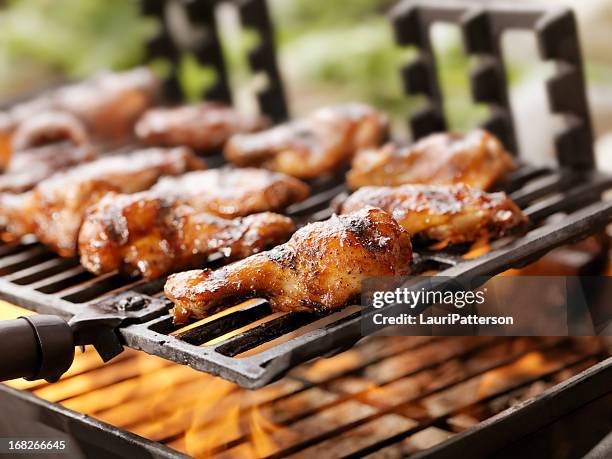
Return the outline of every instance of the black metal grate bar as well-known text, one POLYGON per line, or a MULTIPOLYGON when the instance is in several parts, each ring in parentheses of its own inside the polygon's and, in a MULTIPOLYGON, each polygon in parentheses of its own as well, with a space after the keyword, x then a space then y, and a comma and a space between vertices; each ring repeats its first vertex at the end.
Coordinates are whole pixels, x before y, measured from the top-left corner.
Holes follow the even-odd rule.
POLYGON ((179 73, 181 59, 188 54, 192 55, 200 65, 213 71, 215 75, 214 82, 208 87, 204 88, 201 95, 202 99, 231 102, 233 97, 226 61, 226 54, 222 49, 216 12, 221 3, 233 3, 238 10, 243 29, 256 33, 258 37, 258 42, 255 48, 248 51, 246 56, 252 75, 265 78, 265 87, 257 89, 255 96, 261 113, 267 115, 274 123, 288 119, 288 107, 284 92, 282 80, 276 59, 273 25, 270 18, 266 0, 196 0, 185 2, 165 0, 140 0, 142 15, 157 18, 160 24, 159 32, 147 45, 147 60, 153 62, 159 59, 166 60, 169 65, 169 74, 165 80, 164 97, 166 101, 174 103, 184 100, 179 73), (187 25, 180 35, 187 35, 182 37, 172 28, 172 13, 182 14, 187 25))
POLYGON ((546 82, 551 113, 565 116, 565 127, 555 135, 557 158, 561 167, 590 169, 594 167, 593 134, 586 96, 582 62, 576 23, 573 11, 567 8, 545 9, 524 5, 519 9, 472 2, 429 2, 425 0, 404 0, 392 10, 391 17, 397 43, 404 46, 410 45, 418 47, 419 55, 416 60, 404 66, 401 71, 405 93, 425 96, 429 102, 426 107, 410 117, 410 126, 416 139, 435 132, 446 130, 447 124, 444 112, 444 100, 439 86, 436 62, 429 34, 431 26, 439 22, 449 22, 461 26, 466 52, 480 61, 470 76, 473 102, 489 104, 490 115, 481 126, 497 135, 510 151, 519 153, 506 78, 506 65, 501 46, 501 38, 506 30, 525 29, 535 32, 542 59, 557 61, 557 73, 546 82))

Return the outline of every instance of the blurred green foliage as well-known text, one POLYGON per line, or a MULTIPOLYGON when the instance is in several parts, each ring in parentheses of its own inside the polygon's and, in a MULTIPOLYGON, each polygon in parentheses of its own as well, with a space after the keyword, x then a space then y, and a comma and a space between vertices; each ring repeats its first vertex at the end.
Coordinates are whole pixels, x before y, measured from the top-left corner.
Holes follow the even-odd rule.
MULTIPOLYGON (((274 21, 284 75, 289 87, 293 106, 304 112, 315 106, 343 100, 360 100, 371 103, 391 113, 403 125, 407 111, 415 109, 421 101, 403 95, 398 72, 399 66, 410 59, 415 50, 401 49, 394 45, 390 24, 384 15, 396 0, 354 0, 341 2, 326 0, 269 0, 274 21)), ((157 31, 156 21, 140 17, 138 3, 134 0, 8 0, 0 17, 0 91, 12 92, 36 76, 40 79, 61 75, 79 77, 103 68, 121 69, 135 65, 142 60, 145 41, 157 31)), ((453 127, 463 128, 473 124, 485 114, 482 107, 473 108, 469 100, 466 70, 470 63, 463 53, 458 32, 442 33, 436 51, 445 64, 440 78, 447 102, 446 108, 453 127)), ((244 52, 258 39, 248 32, 233 36, 222 26, 221 37, 233 84, 239 86, 248 78, 248 67, 244 52)), ((180 62, 179 73, 189 101, 197 98, 202 89, 214 81, 215 75, 210 69, 202 68, 191 55, 184 55, 180 62)), ((513 68, 511 72, 512 80, 520 73, 513 68)))
POLYGON ((146 38, 153 35, 156 29, 155 22, 139 17, 139 10, 137 2, 125 0, 13 0, 8 2, 4 12, 0 16, 0 52, 16 60, 30 60, 40 62, 54 71, 72 76, 82 76, 103 68, 126 68, 139 62, 143 54, 143 44, 146 38))

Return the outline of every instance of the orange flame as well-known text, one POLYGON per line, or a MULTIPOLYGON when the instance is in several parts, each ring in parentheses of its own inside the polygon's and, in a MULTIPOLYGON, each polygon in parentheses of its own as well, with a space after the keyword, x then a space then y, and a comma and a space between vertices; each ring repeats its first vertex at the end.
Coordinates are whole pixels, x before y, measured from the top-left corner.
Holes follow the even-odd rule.
POLYGON ((440 241, 436 243, 429 246, 429 249, 432 250, 442 250, 447 247, 450 243, 450 240, 446 239, 447 240, 440 241))
POLYGON ((279 430, 281 428, 263 416, 260 410, 257 406, 253 406, 250 411, 249 424, 251 434, 250 437, 251 444, 254 457, 264 457, 273 453, 276 449, 276 445, 272 438, 271 434, 279 430))
POLYGON ((478 239, 473 243, 468 252, 463 255, 464 259, 468 260, 477 258, 491 251, 490 240, 490 235, 487 234, 482 237, 478 239))
POLYGON ((499 387, 507 385, 509 381, 531 375, 535 375, 542 371, 547 366, 547 362, 542 353, 534 351, 527 354, 510 365, 485 373, 482 377, 478 390, 479 397, 484 397, 496 391, 499 387))

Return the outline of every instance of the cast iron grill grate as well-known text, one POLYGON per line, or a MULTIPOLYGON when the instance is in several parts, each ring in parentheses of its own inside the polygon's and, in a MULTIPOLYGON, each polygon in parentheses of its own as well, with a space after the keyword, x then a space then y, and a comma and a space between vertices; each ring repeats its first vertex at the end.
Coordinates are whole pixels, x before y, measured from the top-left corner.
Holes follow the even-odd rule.
MULTIPOLYGON (((126 315, 117 330, 123 344, 230 380, 249 388, 260 387, 280 377, 293 367, 312 358, 330 354, 351 346, 361 338, 359 306, 352 306, 325 317, 304 313, 273 313, 265 300, 253 300, 179 330, 175 328, 167 311, 171 305, 162 293, 164 279, 151 282, 124 279, 114 272, 100 277, 90 274, 74 259, 61 259, 34 240, 18 246, 0 246, 0 296, 16 304, 40 312, 70 317, 86 310, 101 316, 126 315)), ((570 122, 557 138, 558 167, 550 168, 522 165, 502 186, 531 218, 533 225, 525 235, 497 240, 489 253, 475 259, 465 260, 461 252, 417 250, 415 272, 434 269, 444 276, 459 278, 490 276, 534 261, 555 247, 597 232, 612 220, 612 202, 601 201, 602 193, 612 188, 612 178, 596 171, 593 166, 590 121, 579 96, 563 103, 558 101, 565 94, 549 88, 552 109, 570 115, 570 122)), ((547 54, 565 62, 563 78, 571 80, 576 93, 584 94, 579 55, 565 55, 554 50, 556 31, 562 28, 564 43, 577 43, 573 18, 566 10, 553 14, 531 11, 523 18, 522 13, 462 6, 435 9, 410 1, 395 10, 393 17, 401 44, 412 43, 423 46, 418 37, 401 35, 404 26, 427 28, 436 20, 460 21, 474 49, 482 53, 488 52, 491 59, 499 53, 498 48, 488 49, 478 40, 491 40, 489 35, 478 35, 473 24, 498 24, 526 27, 538 27, 542 37, 549 37, 547 54)), ((443 120, 441 102, 435 90, 437 84, 432 72, 427 72, 426 46, 419 62, 402 73, 413 83, 406 88, 412 93, 427 90, 434 104, 428 115, 420 115, 413 124, 417 136, 436 130, 443 120), (416 77, 417 73, 430 82, 426 85, 416 77)), ((331 215, 330 200, 345 190, 342 173, 335 177, 319 179, 313 183, 313 195, 305 201, 286 209, 299 223, 324 219, 331 215)), ((486 123, 511 144, 514 133, 507 123, 505 132, 495 127, 501 124, 486 123)), ((493 80, 477 76, 473 81, 476 94, 481 89, 493 80)), ((508 108, 501 100, 491 101, 498 115, 508 108)), ((264 111, 274 97, 270 95, 260 99, 264 111)), ((222 161, 218 157, 209 162, 216 164, 222 161)), ((223 261, 211 260, 212 267, 223 261)), ((495 83, 506 85, 503 79, 495 83)))
MULTIPOLYGON (((136 322, 150 317, 150 310, 154 310, 154 318, 120 327, 118 331, 126 345, 232 380, 246 387, 260 387, 281 376, 291 368, 312 358, 349 347, 361 338, 360 307, 354 306, 325 317, 306 313, 273 313, 265 300, 251 300, 205 320, 196 322, 183 331, 172 324, 172 317, 165 312, 171 305, 162 294, 163 280, 149 282, 125 279, 115 273, 102 276, 94 276, 81 267, 77 259, 61 259, 40 244, 33 242, 16 246, 5 245, 0 247, 0 290, 5 299, 40 312, 71 316, 82 310, 84 302, 103 312, 116 312, 124 308, 137 310, 148 302, 147 316, 135 317, 136 322)), ((440 270, 440 275, 456 277, 467 276, 488 276, 532 262, 554 247, 579 239, 600 229, 612 220, 612 203, 598 200, 602 192, 612 188, 612 178, 593 172, 560 173, 552 170, 522 166, 507 184, 511 195, 532 219, 533 228, 524 235, 495 241, 491 252, 473 260, 464 259, 461 252, 417 250, 416 272, 428 269, 440 270), (562 219, 546 219, 558 213, 565 215, 562 219)), ((286 212, 303 222, 326 218, 330 215, 329 200, 345 190, 340 179, 327 179, 315 184, 316 192, 305 202, 293 206, 286 212)), ((221 260, 213 260, 212 265, 219 264, 221 260)))

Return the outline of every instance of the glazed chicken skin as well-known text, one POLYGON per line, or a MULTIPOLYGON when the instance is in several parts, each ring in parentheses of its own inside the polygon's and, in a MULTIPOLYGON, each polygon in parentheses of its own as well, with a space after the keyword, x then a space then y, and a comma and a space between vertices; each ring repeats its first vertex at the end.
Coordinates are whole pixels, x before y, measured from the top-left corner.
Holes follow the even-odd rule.
POLYGON ((106 142, 116 142, 131 136, 135 122, 146 110, 154 104, 158 96, 160 83, 153 73, 143 67, 119 73, 106 72, 100 73, 82 82, 50 91, 41 96, 15 106, 8 111, 0 114, 0 166, 5 167, 10 162, 12 138, 15 132, 23 122, 43 112, 55 111, 71 114, 83 122, 90 136, 95 139, 106 142))
POLYGON ((364 186, 394 186, 406 184, 425 184, 444 185, 462 182, 476 188, 486 190, 514 169, 512 157, 504 148, 500 141, 491 134, 483 130, 474 130, 467 134, 449 133, 433 134, 408 147, 400 147, 394 144, 388 144, 377 150, 363 150, 356 155, 353 161, 351 170, 347 173, 347 183, 352 190, 364 186))
POLYGON ((205 171, 196 171, 177 177, 166 177, 162 179, 148 193, 141 195, 143 200, 149 197, 155 198, 159 196, 171 197, 200 211, 206 211, 227 218, 247 215, 258 212, 282 210, 291 204, 304 200, 311 193, 308 185, 295 178, 283 174, 255 168, 218 168, 205 171))
POLYGON ((351 103, 319 109, 304 119, 291 122, 258 133, 246 134, 239 134, 232 136, 225 146, 224 153, 227 160, 239 166, 257 166, 285 173, 298 178, 309 179, 334 172, 341 166, 349 162, 358 149, 378 146, 388 135, 388 122, 387 117, 368 105, 357 103, 351 103))
POLYGON ((162 197, 152 198, 146 192, 130 195, 107 195, 90 210, 79 234, 79 249, 82 265, 97 275, 117 270, 128 276, 140 275, 146 279, 155 279, 173 270, 190 268, 204 263, 210 254, 221 253, 230 258, 242 258, 285 241, 294 230, 293 221, 281 215, 268 212, 255 214, 242 218, 226 219, 204 212, 199 212, 190 207, 162 197))
POLYGON ((47 110, 52 109, 69 112, 84 122, 91 136, 98 139, 111 140, 120 140, 132 135, 134 125, 138 118, 150 107, 155 103, 161 84, 152 72, 145 68, 138 68, 123 72, 102 72, 82 82, 60 88, 35 101, 28 107, 19 107, 13 111, 19 119, 21 115, 32 116, 26 112, 41 105, 47 105, 47 110))
POLYGON ((147 279, 157 277, 171 270, 192 266, 212 253, 221 251, 230 258, 241 258, 270 245, 284 242, 294 229, 290 219, 271 213, 255 213, 281 209, 308 196, 309 187, 296 179, 282 174, 260 169, 236 169, 222 168, 188 173, 178 177, 165 177, 149 190, 135 194, 109 194, 89 210, 78 237, 82 264, 96 274, 120 269, 130 275, 140 274, 147 279), (230 220, 230 218, 254 214, 251 218, 230 220))
POLYGON ((172 146, 185 145, 197 150, 208 151, 221 148, 233 134, 256 131, 267 126, 269 122, 263 118, 246 117, 237 112, 234 108, 225 104, 213 102, 205 102, 201 103, 171 108, 155 108, 147 111, 136 124, 135 131, 137 138, 145 143, 157 145, 172 146))
POLYGON ((14 155, 6 171, 0 175, 0 193, 21 193, 29 190, 45 179, 58 172, 79 164, 94 160, 97 156, 97 150, 89 144, 77 146, 69 142, 61 142, 17 152, 14 155))
POLYGON ((36 115, 20 124, 13 135, 12 142, 12 150, 15 152, 65 141, 77 145, 82 145, 90 142, 85 125, 75 116, 65 112, 49 111, 36 115))
POLYGON ((523 226, 528 222, 527 218, 511 199, 504 192, 490 193, 472 188, 464 184, 455 185, 405 185, 397 187, 364 187, 355 192, 336 208, 341 213, 350 213, 366 207, 372 206, 380 208, 391 214, 400 225, 410 234, 426 241, 438 241, 452 244, 469 242, 488 236, 500 236, 515 228, 523 226))
POLYGON ((73 116, 62 112, 46 112, 32 118, 21 125, 13 137, 13 147, 15 151, 9 164, 4 173, 0 175, 0 192, 20 193, 31 189, 41 181, 60 171, 81 163, 93 160, 97 155, 96 149, 90 144, 84 127, 80 121, 73 116))
POLYGON ((148 149, 129 154, 110 156, 80 165, 42 181, 31 191, 17 195, 4 194, 0 198, 0 215, 5 225, 5 233, 16 239, 33 232, 40 241, 46 244, 62 256, 75 256, 78 232, 87 208, 96 202, 108 192, 120 192, 131 193, 150 188, 162 175, 177 175, 193 169, 203 168, 204 164, 187 147, 173 149, 148 149))
POLYGON ((175 304, 173 311, 176 324, 184 322, 190 317, 201 318, 210 313, 244 299, 255 297, 266 298, 275 311, 309 311, 320 312, 337 310, 348 304, 359 296, 364 278, 368 276, 396 276, 409 274, 412 254, 409 234, 388 214, 380 209, 368 208, 348 215, 332 216, 329 220, 310 224, 297 231, 287 243, 225 266, 216 270, 193 270, 171 275, 165 285, 166 296, 175 304))

